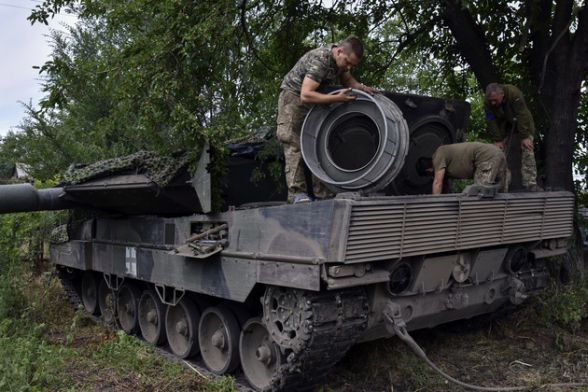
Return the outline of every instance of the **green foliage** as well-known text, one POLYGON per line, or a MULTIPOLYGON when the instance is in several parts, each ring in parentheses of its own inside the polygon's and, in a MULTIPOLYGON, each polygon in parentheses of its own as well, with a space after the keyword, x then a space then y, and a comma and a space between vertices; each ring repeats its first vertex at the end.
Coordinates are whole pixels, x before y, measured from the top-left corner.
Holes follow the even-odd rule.
POLYGON ((19 336, 12 336, 4 334, 6 324, 11 323, 11 319, 5 319, 0 324, 0 371, 0 390, 21 391, 41 391, 43 385, 52 385, 57 388, 65 380, 56 378, 53 370, 62 366, 62 357, 64 350, 48 344, 43 338, 41 332, 44 326, 38 325, 19 336))
POLYGON ((548 325, 563 328, 574 334, 576 333, 581 326, 582 321, 588 318, 588 282, 573 283, 569 285, 562 285, 552 281, 547 288, 542 294, 536 308, 540 321, 548 325))
POLYGON ((43 337, 43 332, 46 328, 46 322, 54 321, 59 313, 63 311, 63 302, 55 300, 63 296, 63 292, 55 280, 44 275, 36 276, 31 268, 31 264, 25 258, 38 259, 31 254, 43 252, 32 244, 42 243, 46 234, 45 228, 53 218, 53 213, 37 213, 29 215, 17 214, 0 216, 0 233, 2 237, 0 244, 0 323, 0 390, 11 390, 18 391, 41 390, 41 385, 52 385, 57 388, 63 380, 56 378, 52 370, 62 365, 63 350, 47 343, 43 337), (23 249, 22 243, 28 244, 28 249, 23 249))
MULTIPOLYGON (((369 84, 384 86, 383 80, 391 74, 373 71, 389 69, 389 58, 382 54, 394 52, 394 41, 376 45, 380 28, 375 35, 370 26, 384 22, 393 16, 380 1, 339 2, 331 6, 319 2, 281 1, 238 2, 219 0, 211 2, 161 1, 107 2, 48 0, 37 6, 29 20, 46 24, 48 16, 62 8, 74 7, 80 23, 65 34, 54 32, 51 37, 55 48, 51 59, 40 70, 44 78, 43 87, 47 95, 39 112, 29 106, 29 117, 22 127, 22 133, 9 135, 4 146, 15 159, 28 163, 34 168, 34 175, 43 178, 65 170, 70 163, 93 161, 123 155, 140 150, 171 151, 180 148, 199 149, 207 138, 217 152, 222 149, 222 141, 246 134, 244 130, 275 123, 279 86, 283 77, 303 53, 317 46, 353 35, 365 40, 368 61, 361 62, 353 74, 369 84)), ((225 162, 221 153, 213 163, 215 174, 222 173, 225 162)), ((269 169, 276 173, 279 167, 274 163, 269 169)))
POLYGON ((80 325, 80 321, 84 314, 84 309, 83 305, 80 304, 77 309, 71 325, 68 329, 67 333, 68 332, 66 340, 66 345, 70 345, 74 340, 76 335, 79 330, 80 325))
POLYGON ((7 334, 14 333, 19 330, 21 324, 19 321, 21 313, 21 310, 25 308, 26 300, 21 290, 20 283, 22 283, 20 280, 12 281, 2 278, 0 281, 0 320, 3 320, 2 327, 2 332, 7 334))
POLYGON ((177 363, 173 363, 165 360, 153 353, 152 347, 147 345, 142 341, 133 336, 127 335, 122 329, 116 333, 116 338, 103 343, 99 344, 96 351, 88 359, 88 366, 99 368, 107 368, 112 369, 122 377, 132 374, 134 378, 141 380, 141 384, 150 385, 149 377, 151 373, 165 374, 170 380, 181 376, 184 371, 177 363))
POLYGON ((120 330, 117 333, 117 339, 99 346, 94 359, 111 361, 114 363, 125 363, 126 370, 133 371, 139 370, 145 365, 140 356, 137 355, 138 352, 148 350, 148 348, 137 339, 134 337, 127 335, 124 331, 120 330))

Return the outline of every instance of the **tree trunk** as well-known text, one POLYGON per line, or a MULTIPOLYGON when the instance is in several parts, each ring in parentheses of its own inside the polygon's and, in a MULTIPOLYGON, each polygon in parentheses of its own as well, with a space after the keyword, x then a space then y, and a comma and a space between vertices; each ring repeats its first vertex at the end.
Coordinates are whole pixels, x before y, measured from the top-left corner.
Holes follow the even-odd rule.
POLYGON ((572 160, 573 156, 575 137, 576 123, 578 114, 579 96, 579 88, 575 88, 574 83, 565 77, 560 77, 554 84, 554 95, 548 98, 550 103, 549 110, 550 115, 548 128, 543 131, 545 136, 543 146, 545 150, 546 161, 545 170, 545 185, 554 189, 562 189, 573 191, 573 164, 572 160))
POLYGON ((545 182, 548 187, 573 191, 573 159, 578 113, 581 96, 581 85, 587 74, 588 50, 588 24, 586 10, 573 11, 573 1, 565 0, 557 4, 553 25, 553 35, 548 47, 542 49, 544 58, 543 63, 547 65, 537 77, 539 91, 543 92, 541 99, 547 113, 547 127, 543 131, 545 136, 543 146, 545 153, 545 182), (577 22, 577 28, 573 34, 569 30, 573 22, 577 22))
POLYGON ((473 17, 463 6, 460 0, 451 0, 445 2, 446 8, 444 19, 457 43, 459 50, 466 60, 472 69, 482 89, 484 89, 489 83, 501 81, 493 63, 492 58, 482 29, 476 23, 473 17))

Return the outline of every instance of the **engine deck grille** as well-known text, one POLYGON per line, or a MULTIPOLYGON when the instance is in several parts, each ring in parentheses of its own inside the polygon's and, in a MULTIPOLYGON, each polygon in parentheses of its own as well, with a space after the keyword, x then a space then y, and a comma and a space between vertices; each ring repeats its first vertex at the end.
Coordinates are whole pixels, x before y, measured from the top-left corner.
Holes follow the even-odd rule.
POLYGON ((423 197, 411 200, 401 197, 391 203, 360 201, 351 207, 350 225, 346 248, 346 262, 362 262, 467 249, 566 237, 571 236, 574 205, 574 196, 569 192, 547 192, 543 194, 534 194, 530 197, 521 198, 519 194, 502 194, 493 199, 481 199, 463 196, 436 201, 437 197, 423 197))

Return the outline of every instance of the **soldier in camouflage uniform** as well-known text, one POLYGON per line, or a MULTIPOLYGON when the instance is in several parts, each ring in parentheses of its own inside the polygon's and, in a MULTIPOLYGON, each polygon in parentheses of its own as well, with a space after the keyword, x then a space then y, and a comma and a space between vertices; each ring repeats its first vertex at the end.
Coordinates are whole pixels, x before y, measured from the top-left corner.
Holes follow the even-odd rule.
POLYGON ((533 191, 542 190, 537 185, 537 171, 534 153, 533 139, 535 131, 534 121, 530 112, 525 103, 522 93, 517 87, 510 85, 503 85, 496 83, 490 83, 486 89, 484 103, 484 108, 486 115, 486 122, 489 131, 494 140, 494 145, 500 148, 508 154, 506 149, 510 145, 511 131, 516 123, 516 130, 520 138, 522 151, 521 164, 522 185, 529 191, 533 191))
POLYGON ((465 142, 455 144, 443 145, 438 148, 431 158, 421 157, 417 162, 417 172, 423 176, 434 176, 432 191, 433 194, 447 193, 447 182, 448 178, 459 179, 473 179, 475 185, 490 185, 500 180, 500 190, 507 193, 511 175, 507 167, 505 155, 499 148, 493 145, 477 142, 465 142))
MULTIPOLYGON (((351 37, 338 44, 330 44, 307 52, 284 78, 282 83, 278 106, 277 133, 278 138, 283 144, 285 156, 285 172, 288 189, 288 203, 312 201, 307 192, 304 170, 305 166, 302 157, 300 145, 300 133, 306 115, 313 105, 317 105, 353 101, 356 97, 349 93, 350 89, 357 89, 372 94, 377 93, 373 88, 362 85, 351 76, 350 69, 359 63, 363 56, 363 45, 359 39, 351 37), (324 87, 332 83, 338 77, 342 86, 348 88, 335 95, 331 95, 322 93, 324 87)), ((313 193, 317 199, 325 199, 331 197, 330 192, 322 182, 313 176, 313 193)))

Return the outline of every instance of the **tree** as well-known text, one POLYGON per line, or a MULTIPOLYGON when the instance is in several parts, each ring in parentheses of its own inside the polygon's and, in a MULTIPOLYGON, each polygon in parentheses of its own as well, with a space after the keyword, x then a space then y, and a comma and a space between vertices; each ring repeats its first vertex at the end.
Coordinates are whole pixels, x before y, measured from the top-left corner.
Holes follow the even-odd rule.
POLYGON ((100 55, 97 44, 102 39, 99 27, 86 21, 82 26, 68 28, 68 35, 58 31, 51 31, 51 40, 53 48, 52 59, 41 68, 43 72, 49 69, 42 83, 44 91, 48 94, 41 103, 42 109, 35 109, 31 103, 23 104, 26 109, 27 117, 18 125, 19 132, 9 132, 2 140, 2 148, 0 153, 6 161, 25 161, 31 168, 31 175, 38 179, 52 179, 56 174, 64 172, 70 164, 100 160, 114 156, 127 154, 145 148, 145 143, 141 143, 113 128, 100 128, 101 120, 108 116, 112 107, 108 86, 99 78, 88 77, 91 73, 78 72, 80 68, 89 69, 100 55), (55 110, 51 102, 59 103, 59 110, 55 110))
POLYGON ((34 134, 50 135, 43 123, 55 112, 59 113, 59 121, 54 128, 74 136, 82 128, 91 138, 74 138, 87 146, 92 146, 92 136, 106 155, 121 152, 132 147, 168 152, 181 148, 199 149, 208 138, 216 150, 221 151, 225 140, 243 135, 261 125, 275 124, 277 101, 281 79, 303 53, 328 39, 335 41, 345 37, 338 26, 368 34, 368 14, 349 12, 344 1, 339 4, 334 12, 318 3, 294 2, 220 0, 211 2, 171 1, 98 2, 49 0, 38 6, 31 16, 31 21, 47 23, 49 16, 64 7, 73 7, 81 22, 79 27, 70 31, 70 37, 54 36, 55 48, 53 58, 40 69, 45 76, 44 89, 48 96, 41 102, 42 110, 36 113, 26 128, 43 130, 34 134), (112 141, 120 142, 122 149, 107 149, 112 141), (93 101, 100 103, 99 108, 88 104, 93 101))
POLYGON ((70 103, 69 88, 80 81, 102 80, 111 99, 111 110, 101 121, 104 130, 114 129, 151 141, 154 149, 168 150, 178 146, 200 146, 204 139, 221 140, 242 135, 242 129, 274 123, 280 82, 282 77, 302 54, 330 35, 329 39, 338 40, 343 37, 334 24, 332 14, 339 16, 336 24, 347 24, 348 28, 367 33, 367 16, 360 17, 347 11, 342 1, 336 14, 319 4, 305 2, 247 1, 220 0, 211 2, 163 1, 106 2, 49 0, 36 7, 30 18, 34 22, 47 22, 49 16, 66 6, 75 7, 81 21, 94 21, 88 28, 99 29, 101 38, 95 49, 96 56, 78 56, 74 62, 49 62, 40 70, 50 77, 46 87, 48 99, 44 101, 44 108, 65 108, 70 103))

